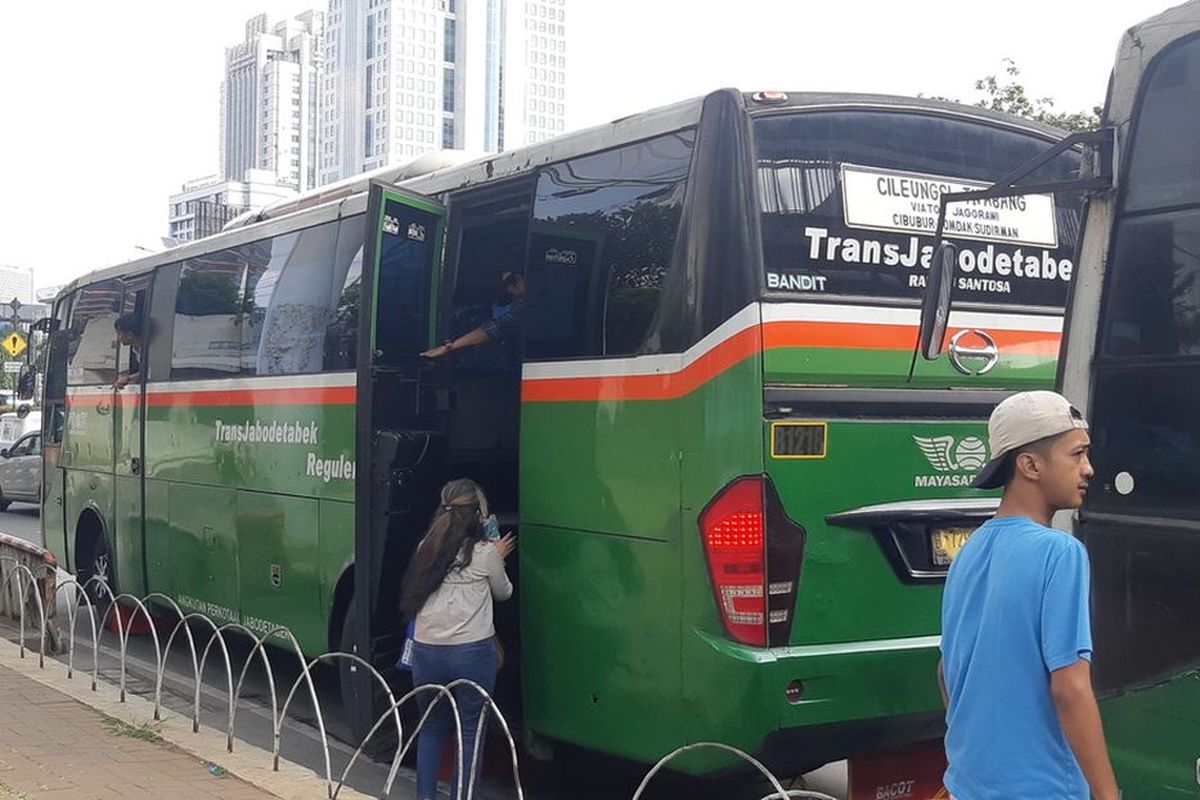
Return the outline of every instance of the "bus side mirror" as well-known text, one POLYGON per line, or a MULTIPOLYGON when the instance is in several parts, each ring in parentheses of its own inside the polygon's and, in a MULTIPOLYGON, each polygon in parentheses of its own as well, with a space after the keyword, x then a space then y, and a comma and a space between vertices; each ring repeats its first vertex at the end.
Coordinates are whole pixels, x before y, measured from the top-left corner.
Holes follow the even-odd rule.
POLYGON ((35 386, 35 374, 32 364, 23 364, 18 375, 17 386, 17 396, 19 400, 27 401, 33 399, 35 386))
POLYGON ((942 241, 938 246, 933 257, 922 304, 920 322, 920 350, 925 360, 934 360, 940 357, 948 324, 954 270, 958 255, 958 249, 954 244, 942 241))
POLYGON ((31 324, 30 327, 31 331, 35 331, 48 334, 52 333, 58 330, 60 326, 60 320, 50 317, 44 317, 31 324))

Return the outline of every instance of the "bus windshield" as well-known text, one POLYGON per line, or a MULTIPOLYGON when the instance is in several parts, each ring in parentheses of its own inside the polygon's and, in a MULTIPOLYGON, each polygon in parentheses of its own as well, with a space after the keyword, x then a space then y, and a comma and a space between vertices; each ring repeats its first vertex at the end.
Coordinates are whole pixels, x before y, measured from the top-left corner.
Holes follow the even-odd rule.
MULTIPOLYGON (((897 298, 916 301, 922 296, 942 192, 982 188, 1045 149, 1047 140, 1036 135, 960 117, 890 110, 842 110, 766 115, 754 120, 766 290, 790 294, 897 298)), ((947 217, 946 234, 961 246, 954 290, 958 301, 1062 308, 1065 301, 1080 223, 1079 203, 1041 195, 953 205, 947 217)), ((1068 152, 1029 177, 1033 180, 1063 180, 1076 175, 1079 157, 1068 152)))

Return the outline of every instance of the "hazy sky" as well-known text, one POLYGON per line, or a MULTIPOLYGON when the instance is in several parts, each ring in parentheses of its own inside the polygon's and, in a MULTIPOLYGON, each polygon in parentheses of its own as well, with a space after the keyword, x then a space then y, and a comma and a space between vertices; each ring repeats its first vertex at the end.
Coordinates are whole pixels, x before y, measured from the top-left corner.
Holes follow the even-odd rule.
MULTIPOLYGON (((76 0, 54 3, 12 0, 5 4, 5 43, 0 49, 0 109, 0 263, 33 267, 36 287, 66 282, 80 274, 139 255, 138 247, 158 248, 167 228, 167 197, 185 181, 217 171, 218 100, 225 48, 242 40, 245 20, 265 10, 274 19, 310 8, 300 0, 156 0, 145 2, 76 0)), ((1127 27, 1168 7, 1167 0, 1125 0, 1114 4, 1032 0, 985 3, 938 0, 911 2, 848 0, 817 3, 806 0, 568 0, 568 129, 583 127, 725 86, 747 89, 832 90, 935 95, 972 100, 974 79, 1001 71, 1003 58, 1014 58, 1032 95, 1053 97, 1059 110, 1076 111, 1101 103, 1119 37, 1127 27)))

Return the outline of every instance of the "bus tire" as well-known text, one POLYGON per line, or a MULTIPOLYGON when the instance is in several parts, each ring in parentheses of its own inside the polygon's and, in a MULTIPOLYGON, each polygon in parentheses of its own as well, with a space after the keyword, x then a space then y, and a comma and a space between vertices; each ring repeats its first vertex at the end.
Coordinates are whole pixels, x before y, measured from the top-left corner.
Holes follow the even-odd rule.
MULTIPOLYGON (((344 716, 350 728, 351 739, 357 746, 370 731, 375 722, 388 708, 388 702, 382 688, 372 675, 368 681, 358 678, 362 667, 347 659, 338 659, 338 672, 344 716), (359 693, 365 686, 369 686, 369 702, 360 698, 359 693)), ((354 653, 358 635, 358 622, 356 616, 357 595, 353 595, 347 605, 341 626, 338 650, 345 653, 354 653)), ((376 732, 363 751, 377 757, 395 750, 397 744, 394 725, 384 724, 376 732)), ((358 652, 360 656, 369 661, 369 655, 358 652)), ((386 679, 390 671, 380 669, 386 679)), ((409 722, 405 720, 406 731, 409 722)))
POLYGON ((86 586, 85 593, 97 611, 97 616, 101 617, 111 603, 111 599, 119 593, 112 558, 112 552, 106 536, 103 532, 98 532, 90 541, 89 553, 77 573, 78 580, 86 586), (95 576, 101 576, 109 587, 107 592, 97 582, 89 582, 95 576))

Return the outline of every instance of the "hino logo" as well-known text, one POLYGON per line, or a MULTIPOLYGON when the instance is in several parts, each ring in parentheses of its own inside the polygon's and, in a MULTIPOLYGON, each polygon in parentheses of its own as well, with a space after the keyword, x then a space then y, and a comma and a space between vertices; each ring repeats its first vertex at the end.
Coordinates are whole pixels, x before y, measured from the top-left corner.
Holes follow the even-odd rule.
POLYGON ((915 476, 914 484, 919 487, 945 487, 968 486, 976 473, 984 466, 988 459, 987 447, 980 438, 973 436, 962 437, 961 441, 950 435, 934 437, 912 436, 913 439, 937 474, 915 476))
POLYGON ((959 332, 952 338, 948 349, 950 362, 961 373, 967 375, 984 375, 991 371, 998 363, 999 353, 995 340, 986 332, 978 329, 967 329, 959 332), (966 361, 976 362, 968 366, 966 361))

